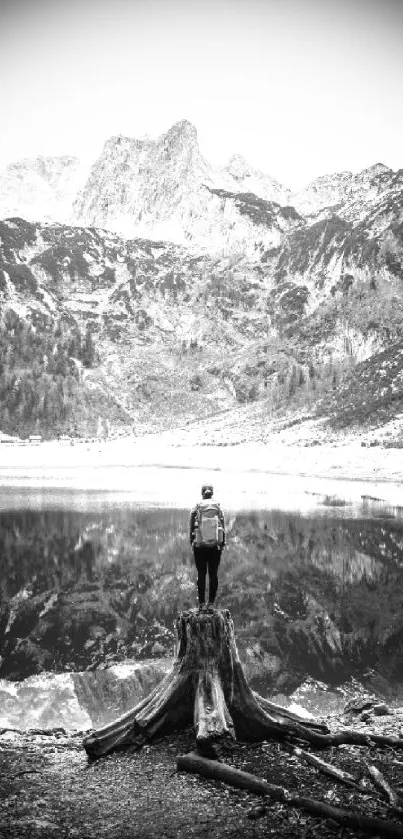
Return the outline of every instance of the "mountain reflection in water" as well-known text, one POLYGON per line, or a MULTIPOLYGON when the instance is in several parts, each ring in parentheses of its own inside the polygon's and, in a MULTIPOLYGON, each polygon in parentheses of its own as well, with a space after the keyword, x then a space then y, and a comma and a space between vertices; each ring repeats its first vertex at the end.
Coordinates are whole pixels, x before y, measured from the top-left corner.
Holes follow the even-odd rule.
MULTIPOLYGON (((240 652, 250 681, 266 693, 290 693, 308 676, 337 686, 351 675, 368 680, 372 688, 384 691, 399 680, 403 648, 403 526, 402 510, 383 509, 367 498, 351 519, 341 499, 326 499, 316 514, 305 516, 277 511, 227 512, 227 549, 222 556, 217 606, 231 609, 240 652)), ((128 660, 140 661, 172 656, 176 637, 175 621, 179 611, 196 605, 196 576, 188 540, 188 510, 138 509, 127 503, 113 504, 99 498, 96 503, 75 505, 73 496, 66 498, 64 508, 27 504, 26 509, 3 509, 0 513, 0 588, 1 678, 21 679, 36 673, 93 670, 128 660)))

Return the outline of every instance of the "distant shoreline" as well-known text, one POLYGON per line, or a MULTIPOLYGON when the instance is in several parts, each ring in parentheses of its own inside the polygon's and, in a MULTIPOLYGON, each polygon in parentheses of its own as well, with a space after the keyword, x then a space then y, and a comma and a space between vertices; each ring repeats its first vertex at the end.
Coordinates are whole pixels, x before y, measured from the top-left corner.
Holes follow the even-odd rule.
POLYGON ((277 442, 268 444, 256 443, 221 446, 190 445, 175 441, 174 434, 167 441, 164 436, 148 435, 143 438, 130 438, 94 443, 80 443, 68 446, 57 441, 28 446, 0 445, 0 489, 28 489, 93 491, 131 494, 140 503, 189 506, 205 476, 211 475, 221 498, 234 499, 234 505, 271 504, 283 493, 287 503, 287 496, 315 495, 348 497, 355 500, 367 497, 397 506, 403 506, 403 449, 366 448, 355 442, 302 446, 277 442))

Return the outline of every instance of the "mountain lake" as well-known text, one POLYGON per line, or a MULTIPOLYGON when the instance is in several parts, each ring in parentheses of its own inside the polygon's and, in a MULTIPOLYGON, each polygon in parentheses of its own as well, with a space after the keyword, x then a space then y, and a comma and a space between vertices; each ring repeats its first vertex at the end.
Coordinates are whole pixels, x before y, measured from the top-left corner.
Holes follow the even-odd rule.
MULTIPOLYGON (((196 574, 188 536, 189 511, 199 498, 201 477, 192 470, 138 469, 132 490, 117 491, 11 486, 0 492, 0 725, 21 728, 59 725, 79 731, 109 721, 132 706, 161 679, 171 664, 176 642, 176 619, 181 610, 196 607, 196 574), (168 502, 161 504, 159 487, 180 487, 184 489, 167 493, 168 502)), ((216 474, 213 480, 226 517, 227 545, 220 562, 217 607, 231 610, 240 656, 251 684, 258 692, 308 713, 338 711, 356 691, 397 703, 403 698, 403 509, 361 493, 358 483, 341 482, 337 493, 328 494, 326 484, 308 484, 287 476, 254 475, 243 483, 240 476, 216 474)))

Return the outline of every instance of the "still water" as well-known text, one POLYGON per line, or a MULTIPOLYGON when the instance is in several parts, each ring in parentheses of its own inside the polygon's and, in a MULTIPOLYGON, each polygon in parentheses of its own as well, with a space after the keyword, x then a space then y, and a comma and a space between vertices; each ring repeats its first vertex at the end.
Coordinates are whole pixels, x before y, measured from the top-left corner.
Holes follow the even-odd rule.
MULTIPOLYGON (((189 509, 147 506, 127 494, 10 489, 2 491, 0 502, 0 678, 20 681, 36 674, 99 673, 105 668, 131 662, 134 668, 142 662, 162 664, 172 657, 175 641, 175 621, 179 611, 196 605, 196 577, 188 536, 189 509)), ((231 609, 240 654, 252 684, 267 695, 289 694, 309 679, 337 687, 352 679, 385 696, 403 681, 403 510, 367 497, 352 500, 318 493, 308 512, 282 509, 226 509, 227 543, 219 573, 218 607, 231 609)), ((80 687, 88 693, 88 682, 80 687)))

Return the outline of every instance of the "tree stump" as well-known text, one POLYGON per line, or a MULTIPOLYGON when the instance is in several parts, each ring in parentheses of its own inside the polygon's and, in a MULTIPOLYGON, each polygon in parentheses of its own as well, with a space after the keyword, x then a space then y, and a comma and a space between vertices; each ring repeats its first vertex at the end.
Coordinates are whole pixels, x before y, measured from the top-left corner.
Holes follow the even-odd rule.
POLYGON ((89 734, 84 741, 84 747, 91 758, 97 758, 115 749, 141 745, 157 736, 194 724, 198 752, 210 755, 216 744, 236 740, 293 739, 319 743, 316 739, 326 738, 327 727, 319 723, 307 722, 283 708, 261 697, 252 690, 245 677, 236 646, 233 623, 229 611, 211 609, 207 611, 191 610, 183 613, 178 617, 177 626, 178 640, 176 656, 172 669, 155 689, 131 710, 113 722, 89 734))

